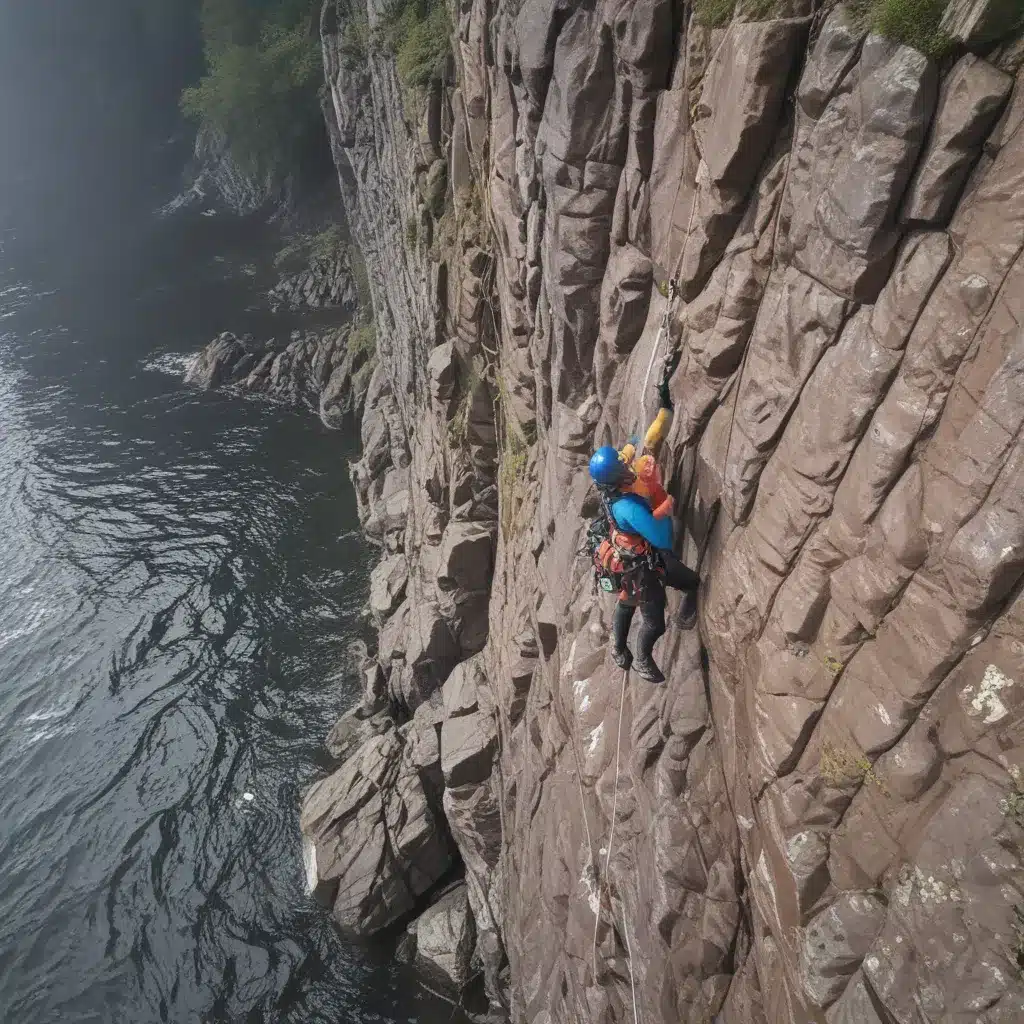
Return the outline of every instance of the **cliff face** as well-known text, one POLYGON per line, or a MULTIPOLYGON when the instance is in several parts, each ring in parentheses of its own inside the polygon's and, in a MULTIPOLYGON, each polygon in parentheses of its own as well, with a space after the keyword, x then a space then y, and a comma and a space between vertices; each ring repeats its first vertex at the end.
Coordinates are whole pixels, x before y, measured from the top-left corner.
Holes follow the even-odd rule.
POLYGON ((1024 1019, 1021 847, 1024 837, 1024 443, 1024 81, 1019 44, 1002 43, 996 2, 953 0, 945 22, 958 45, 940 66, 913 49, 867 33, 848 10, 786 0, 768 21, 739 18, 713 29, 671 1, 462 0, 455 12, 455 58, 445 86, 404 98, 390 57, 377 46, 353 62, 344 27, 366 13, 371 30, 383 15, 379 0, 327 0, 322 25, 329 92, 325 104, 347 215, 366 262, 377 327, 377 358, 363 422, 364 457, 352 469, 366 531, 385 548, 370 600, 381 627, 378 656, 366 666, 366 701, 331 733, 342 768, 310 791, 302 819, 342 924, 370 933, 407 914, 460 857, 489 997, 517 1022, 887 1022, 1024 1019), (680 514, 683 558, 703 575, 699 634, 670 630, 655 652, 669 679, 663 688, 623 676, 607 656, 612 599, 597 596, 578 546, 595 504, 585 467, 594 445, 621 442, 654 412, 652 367, 674 343, 684 355, 671 385, 677 409, 663 462, 680 514))

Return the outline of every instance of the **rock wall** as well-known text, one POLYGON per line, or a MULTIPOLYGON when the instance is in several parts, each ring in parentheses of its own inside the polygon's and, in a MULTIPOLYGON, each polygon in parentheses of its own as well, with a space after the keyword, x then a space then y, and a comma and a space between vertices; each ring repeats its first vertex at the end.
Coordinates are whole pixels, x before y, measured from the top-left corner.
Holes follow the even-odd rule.
POLYGON ((1024 507, 1024 52, 997 0, 952 0, 944 24, 956 43, 943 63, 866 30, 846 7, 782 0, 765 16, 708 27, 686 2, 461 0, 453 11, 455 60, 426 96, 404 94, 385 46, 374 41, 383 0, 327 0, 321 20, 329 90, 325 105, 347 216, 367 266, 379 343, 363 424, 364 458, 351 469, 366 532, 385 548, 370 597, 380 628, 379 653, 365 665, 365 700, 331 734, 342 767, 308 794, 302 821, 341 924, 372 933, 409 915, 458 859, 464 866, 479 963, 493 1007, 517 1022, 892 1022, 1024 1020, 1024 876, 1024 507), (655 652, 669 679, 661 688, 621 674, 607 656, 612 601, 597 596, 577 547, 595 504, 585 466, 595 444, 622 441, 653 413, 652 368, 672 343, 684 354, 671 386, 678 410, 662 462, 678 506, 681 554, 703 574, 699 634, 670 630, 655 652), (366 15, 372 40, 364 59, 351 60, 345 24, 366 15))

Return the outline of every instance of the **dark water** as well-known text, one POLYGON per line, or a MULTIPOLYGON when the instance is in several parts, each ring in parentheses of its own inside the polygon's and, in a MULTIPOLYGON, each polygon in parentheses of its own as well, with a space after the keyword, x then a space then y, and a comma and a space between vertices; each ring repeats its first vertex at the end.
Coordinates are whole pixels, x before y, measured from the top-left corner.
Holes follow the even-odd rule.
POLYGON ((356 693, 351 647, 360 632, 371 558, 360 542, 345 461, 357 450, 355 433, 328 434, 314 418, 250 401, 189 392, 179 384, 183 358, 222 328, 272 329, 266 314, 250 307, 263 282, 249 275, 265 229, 196 217, 170 224, 152 218, 136 232, 111 226, 74 250, 29 241, 21 230, 0 230, 0 776, 0 1018, 3 1022, 449 1021, 451 1008, 431 1001, 381 950, 345 942, 306 894, 296 812, 301 791, 323 767, 322 736, 356 693))

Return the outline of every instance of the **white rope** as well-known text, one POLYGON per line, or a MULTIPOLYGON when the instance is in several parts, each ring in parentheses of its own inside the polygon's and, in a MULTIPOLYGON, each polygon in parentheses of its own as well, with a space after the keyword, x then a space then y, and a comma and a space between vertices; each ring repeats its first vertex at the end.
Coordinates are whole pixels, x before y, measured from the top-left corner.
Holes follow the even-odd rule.
POLYGON ((626 944, 632 996, 634 1024, 639 1024, 639 1017, 634 973, 632 965, 632 957, 631 946, 629 940, 629 932, 628 921, 624 904, 622 904, 623 924, 623 933, 626 944))
MULTIPOLYGON (((605 851, 605 863, 602 875, 598 882, 597 899, 592 953, 594 976, 594 983, 597 984, 597 967, 596 948, 604 895, 607 890, 607 880, 614 838, 614 834, 617 818, 617 801, 619 774, 623 707, 626 685, 630 669, 623 669, 622 682, 620 690, 619 715, 617 732, 612 814, 608 844, 605 851)), ((609 905, 612 899, 609 894, 609 905)), ((630 965, 630 972, 632 978, 632 969, 630 965)))
POLYGON ((606 852, 604 875, 607 879, 612 851, 617 814, 617 800, 619 776, 619 769, 621 742, 621 733, 623 714, 623 705, 626 685, 629 669, 623 671, 620 693, 619 716, 617 734, 612 814, 608 845, 606 852))
POLYGON ((643 413, 643 407, 646 402, 647 389, 650 377, 657 354, 660 348, 662 338, 667 330, 670 316, 674 308, 677 294, 675 280, 670 280, 668 285, 669 293, 669 299, 662 317, 661 323, 655 339, 641 392, 641 417, 643 413))

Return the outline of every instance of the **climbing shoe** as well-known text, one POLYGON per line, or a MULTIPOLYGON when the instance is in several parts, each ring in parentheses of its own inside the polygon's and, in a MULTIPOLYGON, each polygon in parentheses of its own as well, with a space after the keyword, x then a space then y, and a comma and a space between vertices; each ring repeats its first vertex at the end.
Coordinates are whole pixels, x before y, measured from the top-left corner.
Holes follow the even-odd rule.
POLYGON ((633 657, 628 647, 619 650, 613 648, 612 658, 615 664, 619 667, 625 670, 629 670, 633 663, 633 657))
POLYGON ((652 683, 661 684, 665 682, 665 677, 652 658, 640 655, 634 660, 633 667, 633 672, 642 678, 652 683))
POLYGON ((689 630, 693 628, 697 621, 697 595, 696 591, 687 591, 684 594, 676 615, 676 621, 679 627, 684 630, 689 630))

